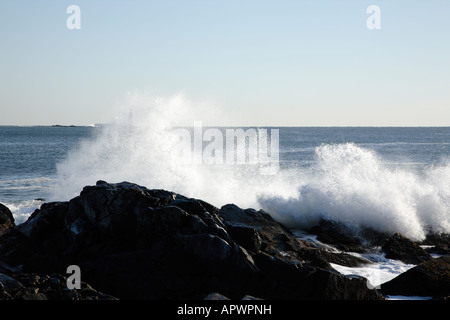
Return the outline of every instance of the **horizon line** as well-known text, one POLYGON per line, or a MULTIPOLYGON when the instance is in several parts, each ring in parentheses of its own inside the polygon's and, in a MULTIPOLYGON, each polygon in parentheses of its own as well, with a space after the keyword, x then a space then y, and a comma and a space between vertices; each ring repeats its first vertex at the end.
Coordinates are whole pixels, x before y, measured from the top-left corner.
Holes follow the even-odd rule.
MULTIPOLYGON (((270 128, 446 128, 450 127, 450 125, 201 125, 204 127, 231 128, 238 128, 242 127, 249 128, 261 127, 270 128)), ((63 127, 93 127, 98 128, 103 126, 116 125, 113 123, 94 123, 96 124, 85 125, 81 125, 71 124, 67 125, 63 124, 27 124, 23 125, 17 124, 0 124, 0 127, 56 127, 54 128, 63 127)), ((187 125, 178 125, 172 127, 194 127, 187 125)), ((121 125, 127 125, 126 123, 121 125)))

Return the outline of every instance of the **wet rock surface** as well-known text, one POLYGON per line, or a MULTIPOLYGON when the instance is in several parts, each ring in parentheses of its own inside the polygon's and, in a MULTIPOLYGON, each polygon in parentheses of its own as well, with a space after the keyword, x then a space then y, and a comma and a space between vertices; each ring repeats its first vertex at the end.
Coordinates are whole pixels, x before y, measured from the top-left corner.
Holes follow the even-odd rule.
POLYGON ((393 295, 418 296, 425 296, 437 298, 441 298, 450 296, 450 256, 443 256, 423 262, 411 269, 391 280, 381 285, 381 290, 384 294, 393 295))
POLYGON ((391 237, 386 240, 382 247, 383 252, 385 252, 386 258, 399 260, 405 263, 410 264, 418 264, 422 262, 427 261, 432 259, 431 255, 416 243, 398 233, 396 233, 391 237))
POLYGON ((301 239, 262 210, 243 209, 233 204, 228 204, 218 208, 202 200, 191 198, 166 190, 150 189, 128 182, 113 184, 98 180, 97 185, 84 187, 80 195, 68 201, 45 203, 23 224, 16 226, 8 208, 0 206, 0 299, 69 300, 114 299, 316 299, 382 300, 387 294, 423 294, 440 298, 450 295, 445 288, 449 287, 448 257, 436 259, 429 254, 434 250, 448 255, 448 235, 435 235, 418 244, 397 233, 391 236, 363 229, 363 237, 354 235, 344 226, 338 223, 324 220, 310 231, 323 243, 332 246, 333 250, 301 239), (363 266, 371 262, 354 253, 365 253, 372 246, 379 246, 388 258, 416 264, 416 267, 384 284, 381 291, 371 288, 364 277, 343 275, 335 270, 330 263, 351 267, 363 266), (82 271, 82 289, 67 289, 66 267, 70 265, 78 265, 82 271), (413 283, 420 284, 421 292, 413 283), (420 245, 428 245, 426 251, 420 245))
POLYGON ((14 226, 14 218, 11 212, 7 207, 0 203, 0 236, 6 232, 6 231, 14 226))
MULTIPOLYGON (((295 237, 290 230, 274 220, 266 212, 240 208, 232 204, 217 208, 201 200, 189 198, 166 190, 152 190, 127 182, 112 184, 100 181, 94 186, 86 186, 78 196, 69 201, 43 204, 40 209, 35 211, 25 223, 9 228, 0 238, 0 260, 3 264, 20 270, 20 277, 17 273, 9 275, 24 285, 26 275, 37 275, 40 279, 52 274, 64 274, 68 265, 78 265, 82 271, 82 281, 108 295, 99 294, 97 298, 114 297, 121 299, 203 299, 213 291, 230 299, 241 299, 246 296, 264 299, 384 299, 377 291, 368 288, 364 278, 344 276, 331 267, 330 262, 339 262, 357 266, 366 262, 362 259, 343 253, 327 252, 295 237)), ((39 286, 33 297, 54 299, 67 296, 49 293, 39 286)))

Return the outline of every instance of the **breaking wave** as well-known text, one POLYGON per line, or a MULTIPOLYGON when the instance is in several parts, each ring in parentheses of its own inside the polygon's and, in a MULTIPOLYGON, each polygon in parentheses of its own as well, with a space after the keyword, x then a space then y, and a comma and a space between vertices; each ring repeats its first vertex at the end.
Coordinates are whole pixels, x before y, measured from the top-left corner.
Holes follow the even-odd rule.
POLYGON ((292 227, 305 228, 318 223, 321 218, 340 222, 355 230, 359 230, 363 227, 369 227, 378 231, 390 233, 399 232, 415 240, 422 240, 428 232, 450 232, 450 163, 429 167, 423 170, 406 169, 402 167, 395 168, 388 166, 378 154, 371 150, 360 147, 352 143, 332 145, 323 145, 315 149, 316 162, 309 172, 303 175, 297 189, 295 196, 286 197, 282 196, 261 195, 258 200, 262 207, 273 214, 280 220, 292 227))
POLYGON ((268 211, 278 220, 293 228, 307 228, 316 224, 323 218, 341 222, 357 230, 364 226, 389 233, 400 232, 413 239, 423 239, 427 232, 450 232, 450 163, 445 163, 420 170, 409 168, 388 166, 375 151, 352 143, 322 145, 315 149, 315 160, 311 167, 283 169, 272 175, 261 175, 254 167, 237 165, 212 165, 182 164, 179 157, 173 152, 180 138, 173 134, 173 127, 183 125, 192 125, 194 121, 217 118, 217 114, 208 107, 199 110, 181 95, 165 99, 148 99, 132 109, 132 117, 126 112, 117 118, 114 125, 103 126, 93 137, 85 140, 68 153, 67 157, 57 165, 57 181, 52 198, 64 200, 78 195, 83 186, 94 184, 98 179, 110 182, 130 181, 152 188, 166 189, 188 196, 202 199, 220 207, 227 203, 234 203, 242 207, 251 207, 268 211))

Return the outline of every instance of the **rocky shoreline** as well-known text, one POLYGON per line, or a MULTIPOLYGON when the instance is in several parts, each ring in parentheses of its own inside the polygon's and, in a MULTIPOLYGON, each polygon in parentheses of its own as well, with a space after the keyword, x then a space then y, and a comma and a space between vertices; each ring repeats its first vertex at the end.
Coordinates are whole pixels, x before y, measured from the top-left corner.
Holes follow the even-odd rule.
POLYGON ((399 234, 386 235, 367 230, 365 240, 350 235, 341 225, 325 220, 309 231, 323 243, 328 244, 339 250, 329 250, 298 238, 288 228, 277 222, 267 213, 230 204, 217 208, 202 200, 190 198, 169 191, 151 189, 128 182, 112 184, 99 180, 95 186, 85 186, 79 196, 69 201, 46 203, 33 213, 25 223, 16 226, 10 210, 0 204, 0 300, 137 300, 176 299, 196 300, 207 299, 249 299, 295 300, 302 299, 327 300, 384 300, 387 295, 410 295, 429 296, 435 299, 447 299, 450 295, 450 235, 431 235, 423 243, 416 243, 399 234), (352 267, 366 265, 368 261, 350 252, 361 252, 374 245, 380 246, 388 258, 415 264, 415 267, 374 289, 364 277, 342 275, 332 267, 331 263, 352 267), (81 271, 81 289, 69 289, 66 284, 67 278, 66 270, 69 265, 78 265, 81 271))

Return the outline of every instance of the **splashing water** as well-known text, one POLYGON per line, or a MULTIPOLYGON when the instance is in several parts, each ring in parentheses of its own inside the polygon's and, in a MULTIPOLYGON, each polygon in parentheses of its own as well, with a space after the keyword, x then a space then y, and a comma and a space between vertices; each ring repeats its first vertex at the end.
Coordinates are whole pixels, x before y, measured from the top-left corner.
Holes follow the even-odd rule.
POLYGON ((251 166, 227 164, 219 165, 209 165, 190 163, 181 163, 177 151, 179 147, 179 137, 172 128, 179 126, 190 126, 199 120, 207 123, 218 113, 210 107, 199 109, 181 96, 165 99, 151 99, 146 106, 133 109, 132 126, 126 111, 122 116, 116 117, 115 124, 103 126, 97 135, 84 141, 71 151, 63 161, 57 164, 58 182, 53 193, 53 199, 66 199, 77 195, 85 185, 93 185, 98 179, 113 182, 128 181, 144 185, 149 188, 161 188, 177 192, 184 195, 203 199, 219 206, 232 202, 245 206, 257 205, 256 191, 269 190, 279 181, 280 187, 286 183, 277 176, 263 176, 251 166))
POLYGON ((389 233, 400 232, 414 240, 423 239, 427 231, 440 232, 450 232, 450 163, 429 167, 421 171, 387 166, 381 157, 375 152, 352 143, 322 145, 315 149, 315 161, 310 168, 284 168, 274 175, 261 175, 252 167, 233 165, 207 165, 181 164, 175 151, 180 138, 172 133, 175 126, 191 126, 195 121, 221 119, 210 107, 199 109, 180 95, 165 99, 138 99, 133 101, 133 119, 128 118, 128 113, 117 118, 114 125, 105 126, 92 138, 85 140, 69 153, 65 159, 57 165, 58 182, 53 193, 54 199, 67 199, 77 195, 85 185, 93 185, 98 179, 110 182, 130 181, 151 188, 162 188, 207 201, 219 207, 227 203, 234 203, 242 207, 251 207, 268 211, 278 220, 294 228, 309 228, 323 218, 339 221, 355 229, 365 226, 389 233))
POLYGON ((322 218, 341 222, 356 230, 362 227, 370 227, 378 231, 390 233, 399 232, 415 240, 423 240, 427 231, 440 232, 450 232, 450 164, 430 167, 420 172, 405 169, 388 167, 375 152, 359 147, 352 143, 335 145, 323 145, 315 149, 317 162, 303 178, 297 189, 297 194, 293 197, 260 196, 259 202, 263 208, 277 215, 278 219, 293 227, 307 227, 316 223, 322 218))

